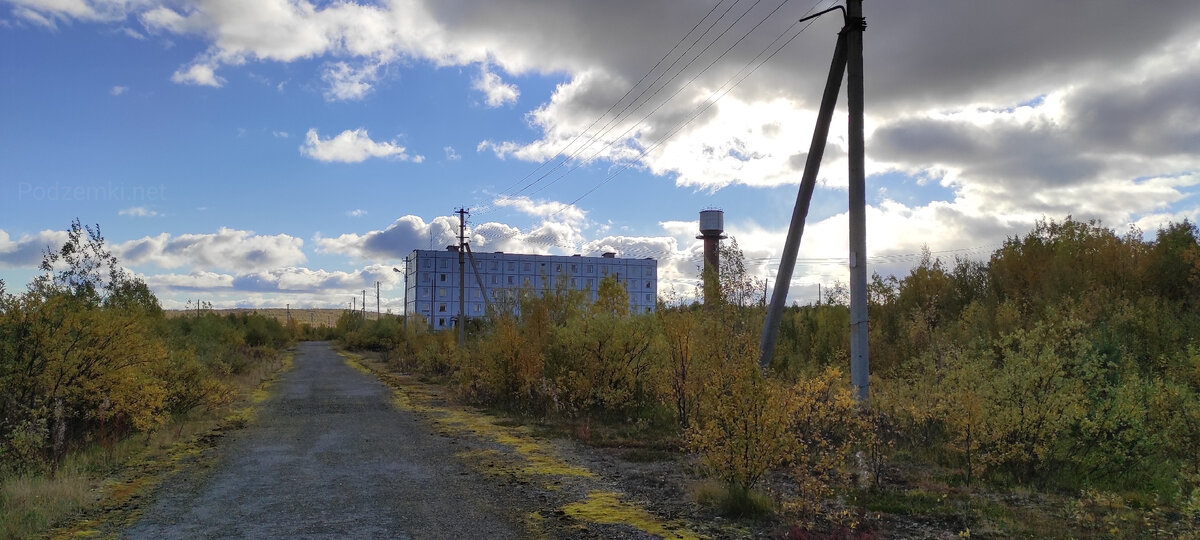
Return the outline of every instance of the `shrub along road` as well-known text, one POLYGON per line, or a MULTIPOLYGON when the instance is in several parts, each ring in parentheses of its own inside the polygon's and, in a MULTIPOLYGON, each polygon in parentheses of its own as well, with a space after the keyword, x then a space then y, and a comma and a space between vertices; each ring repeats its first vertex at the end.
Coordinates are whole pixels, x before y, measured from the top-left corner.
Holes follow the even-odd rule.
POLYGON ((292 369, 281 378, 249 427, 228 437, 211 469, 187 471, 167 480, 154 495, 142 516, 123 536, 138 538, 257 537, 333 536, 406 538, 503 538, 521 535, 520 519, 504 506, 504 494, 453 457, 456 448, 447 439, 433 435, 415 414, 395 409, 389 401, 393 391, 373 377, 350 368, 326 343, 299 343, 292 369))

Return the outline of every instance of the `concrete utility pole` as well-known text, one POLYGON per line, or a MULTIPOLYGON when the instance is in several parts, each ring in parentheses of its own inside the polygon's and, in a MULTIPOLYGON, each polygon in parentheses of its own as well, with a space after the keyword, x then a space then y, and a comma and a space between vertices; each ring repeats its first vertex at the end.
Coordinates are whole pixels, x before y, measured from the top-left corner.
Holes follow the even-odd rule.
POLYGON ((455 212, 459 215, 460 225, 458 252, 459 284, 457 332, 458 330, 458 345, 461 347, 465 345, 465 302, 466 304, 465 292, 465 220, 470 210, 461 207, 455 212))
POLYGON ((773 291, 766 315, 760 347, 761 353, 760 366, 765 368, 770 364, 777 341, 780 321, 786 300, 804 227, 827 139, 829 129, 846 66, 847 48, 847 31, 844 27, 839 34, 819 109, 818 115, 793 213, 789 227, 773 291))
POLYGON ((365 321, 365 290, 366 289, 362 290, 362 300, 360 316, 360 320, 365 321))
POLYGON ((376 319, 377 321, 381 319, 380 308, 380 283, 378 280, 376 283, 376 293, 377 315, 376 319))
MULTIPOLYGON (((862 0, 846 0, 845 25, 839 35, 810 148, 771 301, 769 305, 762 336, 760 365, 765 368, 772 359, 778 335, 778 329, 820 163, 834 106, 844 71, 848 78, 847 86, 849 121, 848 161, 849 185, 849 258, 851 299, 850 312, 851 334, 851 378, 857 400, 865 407, 869 396, 868 322, 866 285, 865 210, 863 36, 866 24, 862 14, 862 0)), ((836 6, 800 20, 813 18, 842 7, 836 6)))
MULTIPOLYGON (((405 332, 407 331, 407 314, 408 303, 407 299, 408 287, 407 283, 408 265, 409 258, 405 256, 404 263, 405 270, 403 271, 404 295, 403 318, 402 327, 405 332)), ((394 272, 400 273, 401 272, 398 268, 393 268, 394 272)))
POLYGON ((867 293, 867 266, 865 208, 865 178, 863 33, 866 27, 862 12, 862 0, 848 0, 848 77, 847 86, 849 117, 848 157, 849 161, 849 190, 850 287, 851 291, 850 314, 851 333, 850 340, 851 366, 851 380, 859 403, 866 407, 869 397, 869 355, 867 293))

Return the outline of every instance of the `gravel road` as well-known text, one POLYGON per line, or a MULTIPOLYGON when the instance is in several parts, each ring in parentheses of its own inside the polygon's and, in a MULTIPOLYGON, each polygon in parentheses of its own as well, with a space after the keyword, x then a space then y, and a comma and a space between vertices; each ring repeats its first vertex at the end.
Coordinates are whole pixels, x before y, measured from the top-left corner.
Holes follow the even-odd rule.
POLYGON ((453 458, 454 447, 446 438, 433 435, 413 414, 397 410, 388 403, 392 391, 375 378, 352 369, 325 343, 299 343, 292 367, 272 388, 271 397, 261 405, 256 419, 247 428, 228 436, 211 468, 184 472, 169 479, 155 492, 142 517, 122 534, 127 538, 267 537, 510 538, 519 536, 522 529, 503 503, 505 494, 453 458))

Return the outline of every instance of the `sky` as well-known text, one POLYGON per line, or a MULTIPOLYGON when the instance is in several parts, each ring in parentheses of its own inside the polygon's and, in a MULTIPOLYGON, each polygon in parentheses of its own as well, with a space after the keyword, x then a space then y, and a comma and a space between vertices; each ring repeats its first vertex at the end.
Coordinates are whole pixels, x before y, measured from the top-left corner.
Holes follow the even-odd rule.
MULTIPOLYGON (((799 25, 796 20, 834 4, 828 0, 491 0, 479 3, 459 0, 0 0, 0 277, 14 293, 34 276, 44 251, 60 245, 73 218, 99 226, 111 251, 171 309, 199 299, 218 307, 341 307, 379 281, 384 310, 401 311, 402 277, 393 271, 413 249, 442 249, 456 240, 458 207, 469 208, 468 237, 474 251, 596 255, 604 251, 659 260, 660 294, 691 299, 701 261, 697 219, 702 208, 724 209, 726 231, 743 250, 750 273, 773 282, 841 17, 835 12, 799 25)), ((1134 227, 1149 238, 1165 223, 1200 217, 1200 2, 1190 0, 1074 2, 913 0, 889 3, 866 0, 864 41, 868 271, 903 275, 926 249, 941 259, 984 256, 1043 219, 1096 219, 1122 233, 1134 227)), ((816 300, 818 286, 847 281, 846 109, 842 89, 788 299, 802 304, 816 300)))

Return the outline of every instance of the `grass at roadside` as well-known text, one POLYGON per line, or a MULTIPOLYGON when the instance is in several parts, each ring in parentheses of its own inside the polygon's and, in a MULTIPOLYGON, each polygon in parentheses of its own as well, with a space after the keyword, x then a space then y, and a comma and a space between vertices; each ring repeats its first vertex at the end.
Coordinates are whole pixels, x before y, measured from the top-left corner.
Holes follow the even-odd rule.
POLYGON ((648 511, 623 493, 599 488, 597 475, 586 467, 564 460, 552 443, 536 435, 535 430, 506 418, 496 417, 474 408, 454 404, 447 396, 444 388, 420 382, 415 378, 397 373, 383 363, 354 353, 340 351, 348 365, 362 372, 375 376, 394 390, 393 403, 398 409, 415 412, 426 418, 438 433, 468 437, 491 444, 491 448, 480 448, 459 452, 456 456, 485 475, 501 479, 515 478, 536 488, 563 494, 567 484, 582 488, 583 498, 570 501, 555 510, 544 508, 527 516, 528 534, 532 536, 553 536, 546 529, 554 526, 546 516, 565 515, 581 525, 620 525, 664 538, 701 538, 682 522, 664 519, 648 511))
POLYGON ((207 411, 199 410, 147 434, 136 434, 107 447, 96 444, 70 454, 56 475, 23 475, 0 480, 0 538, 50 537, 54 538, 89 537, 133 521, 140 510, 139 500, 163 479, 214 446, 226 431, 243 427, 253 419, 256 407, 269 395, 267 389, 274 380, 291 366, 291 352, 286 352, 226 381, 235 389, 236 399, 224 407, 207 411))

